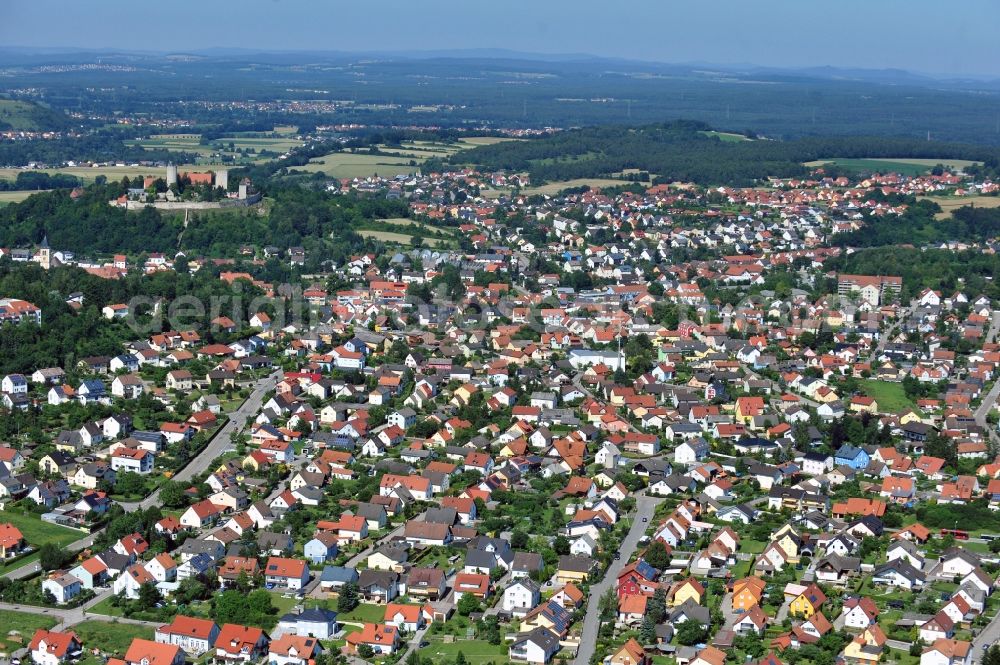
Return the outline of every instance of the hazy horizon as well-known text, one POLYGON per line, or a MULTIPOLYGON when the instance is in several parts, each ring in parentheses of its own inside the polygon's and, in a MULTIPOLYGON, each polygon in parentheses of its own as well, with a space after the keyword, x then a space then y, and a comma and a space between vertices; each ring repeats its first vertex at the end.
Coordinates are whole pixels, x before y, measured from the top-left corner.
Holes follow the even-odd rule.
POLYGON ((408 53, 495 49, 548 56, 580 55, 662 63, 698 63, 796 69, 828 66, 851 69, 896 69, 941 76, 1000 77, 1000 44, 993 27, 1000 23, 1000 3, 973 0, 956 7, 923 1, 882 0, 877 3, 847 0, 835 7, 791 0, 763 0, 753 3, 712 0, 665 3, 642 0, 619 11, 592 0, 533 2, 512 0, 501 7, 482 5, 465 6, 441 0, 407 3, 389 0, 376 7, 298 0, 245 0, 239 6, 178 0, 169 5, 142 5, 122 0, 102 0, 99 5, 62 0, 6 0, 0 42, 9 48, 42 48, 170 52, 235 49, 250 51, 325 51, 351 53, 408 53))

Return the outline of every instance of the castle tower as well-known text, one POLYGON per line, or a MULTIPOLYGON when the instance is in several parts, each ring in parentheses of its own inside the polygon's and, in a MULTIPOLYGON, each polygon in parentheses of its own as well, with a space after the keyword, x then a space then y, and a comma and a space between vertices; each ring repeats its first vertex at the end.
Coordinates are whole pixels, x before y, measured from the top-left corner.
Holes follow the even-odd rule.
POLYGON ((215 186, 221 188, 225 191, 228 191, 228 170, 223 169, 215 172, 215 186))
POLYGON ((176 185, 178 181, 178 173, 176 165, 169 163, 166 167, 166 184, 168 187, 172 185, 176 185))

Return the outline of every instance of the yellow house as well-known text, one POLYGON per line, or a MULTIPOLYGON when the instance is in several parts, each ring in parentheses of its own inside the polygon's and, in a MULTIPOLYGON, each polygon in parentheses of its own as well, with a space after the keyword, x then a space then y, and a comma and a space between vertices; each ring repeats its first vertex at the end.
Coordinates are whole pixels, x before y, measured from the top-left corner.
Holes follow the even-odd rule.
POLYGON ((758 577, 748 577, 736 581, 733 588, 732 603, 733 610, 737 612, 744 612, 760 604, 766 584, 763 580, 758 577))
POLYGON ((756 396, 745 396, 737 398, 734 415, 737 421, 747 424, 751 423, 754 417, 763 415, 766 407, 765 403, 762 397, 756 396))
POLYGON ((844 662, 848 665, 876 665, 879 661, 886 641, 886 637, 879 626, 874 625, 856 637, 846 645, 842 653, 844 662))
POLYGON ((878 406, 877 402, 873 397, 857 395, 851 398, 850 407, 849 405, 850 411, 857 413, 867 413, 874 414, 878 413, 878 406))
POLYGON ((796 563, 799 558, 799 551, 801 544, 801 538, 790 526, 786 525, 779 529, 776 533, 772 540, 786 555, 788 559, 791 563, 796 563))
POLYGON ((816 401, 822 403, 830 403, 838 401, 842 398, 832 389, 827 386, 823 386, 814 392, 812 398, 816 401))
POLYGON ((815 584, 811 584, 791 602, 789 609, 790 615, 809 619, 808 618, 815 614, 826 600, 826 597, 822 590, 815 584))
POLYGON ((690 600, 700 605, 705 592, 704 587, 695 578, 688 578, 688 579, 678 583, 673 586, 670 592, 670 607, 678 606, 684 603, 685 601, 690 600))
POLYGON ((556 575, 557 582, 561 584, 574 583, 574 584, 586 581, 595 563, 587 557, 577 556, 564 556, 559 559, 556 575))
POLYGON ((899 417, 899 423, 903 425, 915 422, 921 423, 923 420, 920 414, 915 411, 911 409, 903 412, 899 417))

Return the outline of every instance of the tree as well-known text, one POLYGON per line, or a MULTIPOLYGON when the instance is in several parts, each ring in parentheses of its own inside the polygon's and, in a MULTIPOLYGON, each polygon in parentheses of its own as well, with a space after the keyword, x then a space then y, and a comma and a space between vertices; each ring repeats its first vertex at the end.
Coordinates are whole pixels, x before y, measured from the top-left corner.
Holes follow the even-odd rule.
POLYGON ((656 640, 655 625, 650 615, 648 613, 643 619, 639 632, 639 642, 644 645, 654 644, 656 640))
POLYGON ((523 549, 527 547, 528 543, 528 534, 521 530, 515 530, 511 536, 510 544, 512 548, 519 549, 523 549))
POLYGON ((462 616, 468 616, 474 612, 478 611, 481 607, 479 599, 475 596, 469 593, 464 593, 457 604, 457 611, 462 616))
POLYGON ((40 564, 43 569, 47 571, 61 568, 66 560, 66 551, 52 542, 43 544, 39 549, 40 564))
POLYGON ((342 613, 351 611, 359 605, 358 594, 358 587, 357 583, 352 581, 344 585, 338 598, 337 607, 338 612, 342 613))
POLYGON ((374 649, 370 645, 366 644, 362 644, 358 646, 357 651, 359 657, 366 660, 372 658, 374 655, 374 649))
POLYGON ((707 632, 703 626, 697 622, 692 620, 687 620, 679 625, 676 635, 678 643, 685 646, 691 646, 699 643, 705 640, 707 632))
POLYGON ((570 544, 567 538, 561 534, 556 536, 553 542, 553 549, 557 555, 568 555, 570 552, 570 544))
POLYGON ((139 589, 138 596, 138 607, 146 610, 155 608, 158 603, 162 602, 162 596, 156 586, 153 582, 142 583, 139 589))
POLYGON ((643 558, 651 566, 661 572, 669 567, 671 558, 669 553, 666 548, 665 544, 659 540, 655 540, 644 553, 643 558))
POLYGON ((175 481, 167 481, 161 487, 159 498, 164 506, 170 508, 179 508, 187 506, 188 502, 187 496, 182 485, 175 481))

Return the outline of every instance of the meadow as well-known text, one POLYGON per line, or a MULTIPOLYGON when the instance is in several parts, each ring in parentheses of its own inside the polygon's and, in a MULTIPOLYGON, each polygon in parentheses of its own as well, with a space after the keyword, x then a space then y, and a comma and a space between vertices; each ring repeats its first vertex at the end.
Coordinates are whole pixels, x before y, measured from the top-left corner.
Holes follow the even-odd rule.
POLYGON ((0 624, 3 628, 0 632, 0 652, 8 654, 28 644, 37 629, 51 629, 58 623, 54 617, 37 614, 5 610, 0 610, 0 624))
POLYGON ((970 160, 954 159, 898 158, 870 159, 839 158, 833 158, 806 162, 804 166, 813 167, 819 167, 825 164, 832 164, 853 171, 886 173, 893 172, 908 176, 915 176, 927 173, 935 166, 940 164, 950 169, 961 170, 976 163, 970 160))

